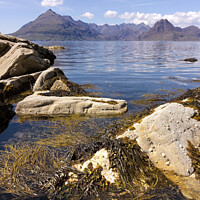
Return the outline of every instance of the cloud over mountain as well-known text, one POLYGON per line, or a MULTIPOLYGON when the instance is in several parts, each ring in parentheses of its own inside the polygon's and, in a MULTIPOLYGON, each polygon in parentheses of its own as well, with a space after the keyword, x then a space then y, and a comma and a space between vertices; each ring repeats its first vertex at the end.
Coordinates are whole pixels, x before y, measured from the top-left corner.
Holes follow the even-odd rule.
POLYGON ((117 17, 118 13, 115 11, 108 10, 108 11, 104 13, 104 17, 107 18, 113 18, 117 17))
POLYGON ((88 17, 86 18, 93 19, 94 18, 94 14, 90 13, 91 12, 87 12, 81 15, 84 17, 88 17))
POLYGON ((64 1, 62 0, 42 0, 41 5, 45 7, 54 7, 58 5, 63 5, 64 1))
POLYGON ((128 23, 132 23, 139 24, 143 22, 151 26, 157 21, 161 19, 167 19, 171 22, 176 26, 185 27, 192 24, 193 25, 195 25, 200 26, 200 10, 199 12, 195 12, 189 11, 191 12, 177 12, 173 14, 170 14, 162 15, 158 13, 149 13, 131 12, 126 12, 119 16, 120 19, 125 19, 125 22, 128 23))

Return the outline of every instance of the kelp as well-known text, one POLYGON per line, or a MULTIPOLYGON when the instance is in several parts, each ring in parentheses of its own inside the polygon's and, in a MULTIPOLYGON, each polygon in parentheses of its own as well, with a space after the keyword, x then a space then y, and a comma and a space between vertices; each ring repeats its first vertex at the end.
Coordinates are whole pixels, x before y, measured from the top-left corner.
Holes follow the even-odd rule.
POLYGON ((187 141, 188 146, 187 146, 186 150, 188 151, 188 156, 191 158, 192 162, 192 167, 194 168, 194 172, 196 176, 197 179, 200 180, 200 152, 199 148, 197 148, 189 141, 187 141))
POLYGON ((133 104, 134 104, 142 106, 150 107, 155 106, 153 107, 160 105, 161 103, 165 103, 171 99, 185 92, 185 91, 180 89, 174 88, 171 92, 171 90, 158 89, 157 92, 158 93, 149 93, 142 95, 142 98, 144 99, 134 100, 130 102, 133 104))
MULTIPOLYGON (((60 131, 46 134, 43 138, 36 140, 34 144, 19 144, 7 146, 5 150, 0 152, 0 188, 1 193, 9 193, 15 195, 17 199, 30 199, 34 197, 46 196, 49 199, 70 199, 74 200, 85 199, 147 199, 155 200, 160 199, 178 199, 182 200, 186 199, 175 184, 166 178, 162 171, 156 168, 139 146, 135 140, 131 140, 127 138, 121 139, 116 139, 116 136, 122 133, 135 122, 137 122, 144 116, 152 112, 152 108, 148 108, 142 112, 131 115, 126 114, 122 118, 115 121, 104 129, 91 121, 91 126, 94 126, 89 130, 99 134, 95 134, 89 139, 80 131, 87 127, 87 122, 83 120, 83 124, 76 123, 76 120, 72 121, 66 118, 62 125, 56 122, 52 130, 62 130, 60 131), (91 163, 84 171, 80 171, 74 167, 77 163, 82 163, 92 158, 95 153, 104 147, 109 153, 110 168, 119 174, 119 179, 114 183, 109 182, 101 175, 102 167, 93 168, 91 163), (70 124, 76 127, 71 129, 70 124)), ((195 171, 199 173, 199 153, 191 146, 188 151, 193 158, 195 171)))
POLYGON ((0 186, 4 193, 10 193, 16 195, 17 198, 22 199, 30 198, 36 196, 40 196, 44 193, 50 199, 114 199, 149 199, 164 193, 163 199, 169 199, 170 194, 172 196, 183 197, 177 192, 178 188, 169 181, 150 161, 147 155, 140 148, 136 141, 133 141, 127 138, 121 139, 110 139, 106 137, 103 137, 97 141, 85 144, 80 144, 73 147, 65 147, 64 154, 63 153, 63 147, 59 153, 59 148, 54 148, 46 146, 41 146, 37 144, 31 146, 18 144, 13 146, 7 146, 6 150, 1 152, 0 172, 1 176, 0 186), (91 162, 86 169, 82 172, 75 168, 74 164, 86 161, 94 155, 92 152, 97 152, 100 148, 106 148, 110 154, 109 158, 112 170, 119 173, 120 180, 119 178, 116 183, 110 183, 101 175, 102 167, 93 168, 91 162), (160 189, 160 193, 153 192, 160 189), (168 193, 163 189, 167 188, 168 193))

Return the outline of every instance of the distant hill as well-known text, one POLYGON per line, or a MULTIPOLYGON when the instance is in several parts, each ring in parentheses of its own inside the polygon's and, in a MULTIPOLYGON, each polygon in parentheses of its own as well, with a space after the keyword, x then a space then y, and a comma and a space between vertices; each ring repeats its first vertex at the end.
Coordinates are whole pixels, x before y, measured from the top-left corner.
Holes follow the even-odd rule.
POLYGON ((174 27, 167 19, 163 19, 155 23, 155 25, 148 31, 139 36, 140 40, 145 41, 199 41, 200 39, 200 30, 199 28, 194 26, 190 26, 185 28, 174 27))
POLYGON ((190 26, 185 28, 174 27, 168 20, 163 19, 155 23, 155 24, 152 28, 149 26, 142 23, 137 25, 135 24, 131 24, 109 25, 107 24, 103 25, 99 25, 87 23, 80 21, 81 20, 76 21, 70 16, 62 16, 56 13, 50 9, 33 21, 30 22, 23 26, 17 31, 11 35, 22 38, 30 40, 47 40, 56 41, 79 40, 85 40, 89 41, 94 40, 122 40, 126 41, 130 40, 136 41, 140 40, 141 41, 200 41, 200 29, 194 26, 190 26))
POLYGON ((32 40, 53 40, 57 41, 58 40, 62 41, 71 40, 138 40, 139 36, 151 28, 143 23, 138 25, 132 24, 124 24, 111 26, 107 25, 99 26, 95 24, 91 24, 85 23, 80 20, 76 21, 70 16, 62 16, 55 13, 50 9, 41 15, 35 20, 30 22, 22 27, 17 31, 11 35, 22 38, 32 40))

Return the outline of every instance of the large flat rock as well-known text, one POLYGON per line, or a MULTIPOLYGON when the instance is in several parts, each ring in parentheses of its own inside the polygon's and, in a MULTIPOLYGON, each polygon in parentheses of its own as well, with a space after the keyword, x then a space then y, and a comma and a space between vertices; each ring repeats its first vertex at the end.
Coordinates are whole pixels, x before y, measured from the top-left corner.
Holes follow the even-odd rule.
POLYGON ((156 108, 154 112, 151 115, 147 116, 139 123, 134 124, 133 126, 136 130, 129 130, 124 133, 121 137, 128 137, 132 139, 137 138, 138 143, 144 151, 146 151, 150 158, 154 163, 156 167, 161 168, 165 170, 173 171, 184 176, 189 176, 193 171, 191 164, 191 160, 187 154, 187 140, 191 141, 193 145, 198 146, 200 143, 200 122, 192 118, 198 111, 194 110, 195 109, 189 107, 185 107, 181 104, 177 103, 167 103, 156 108))
POLYGON ((124 100, 118 100, 106 98, 96 98, 84 96, 82 97, 67 96, 67 97, 45 96, 38 94, 43 92, 35 92, 34 94, 27 97, 22 101, 18 103, 15 112, 20 116, 31 116, 29 115, 38 116, 56 115, 79 114, 84 114, 107 115, 114 115, 121 114, 127 111, 127 102, 124 100))

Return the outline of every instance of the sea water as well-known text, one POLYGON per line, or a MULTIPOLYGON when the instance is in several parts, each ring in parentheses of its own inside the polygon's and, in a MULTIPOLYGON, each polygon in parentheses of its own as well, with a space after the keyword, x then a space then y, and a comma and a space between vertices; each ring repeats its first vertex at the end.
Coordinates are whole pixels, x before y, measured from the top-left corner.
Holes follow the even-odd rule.
MULTIPOLYGON (((128 100, 128 112, 133 113, 144 108, 144 106, 132 103, 140 99, 145 99, 146 96, 151 97, 152 94, 164 95, 166 99, 171 98, 170 91, 176 93, 177 91, 191 89, 200 86, 200 72, 200 42, 159 42, 113 41, 76 41, 54 42, 35 42, 41 45, 46 46, 59 45, 67 48, 63 50, 55 50, 54 52, 57 58, 54 63, 54 67, 58 67, 63 70, 69 80, 82 85, 94 85, 87 91, 99 93, 103 97, 122 99, 128 100), (199 61, 194 63, 186 62, 182 60, 192 57, 196 57, 199 61)), ((41 133, 45 124, 50 120, 29 121, 31 120, 20 122, 16 115, 10 122, 8 127, 0 136, 0 143, 6 144, 8 140, 15 138, 18 141, 30 132, 31 134, 36 130, 41 133)))

